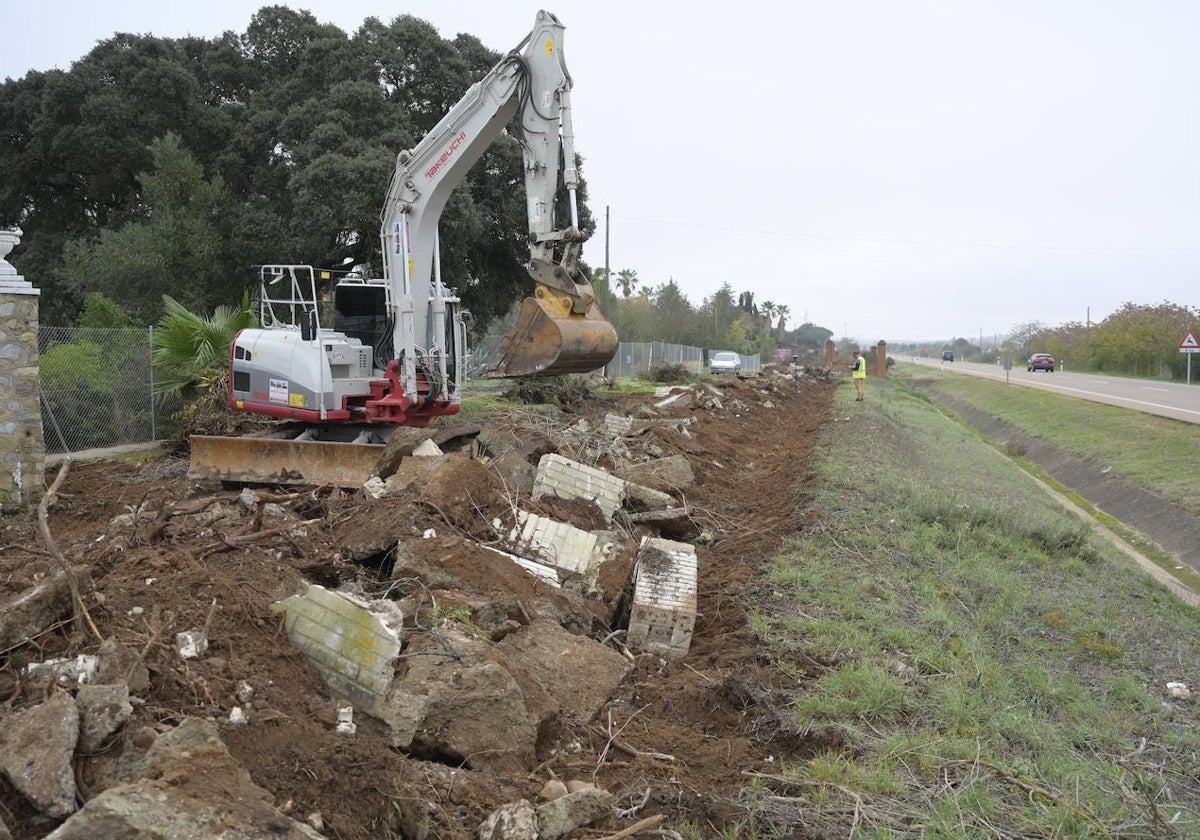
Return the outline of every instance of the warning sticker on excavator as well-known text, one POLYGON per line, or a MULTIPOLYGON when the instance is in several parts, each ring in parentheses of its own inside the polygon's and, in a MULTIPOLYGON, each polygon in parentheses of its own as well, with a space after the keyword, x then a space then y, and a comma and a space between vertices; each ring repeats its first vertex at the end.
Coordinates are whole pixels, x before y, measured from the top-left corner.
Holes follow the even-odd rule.
POLYGON ((287 403, 289 396, 289 389, 287 380, 271 378, 269 382, 269 400, 272 402, 287 403))

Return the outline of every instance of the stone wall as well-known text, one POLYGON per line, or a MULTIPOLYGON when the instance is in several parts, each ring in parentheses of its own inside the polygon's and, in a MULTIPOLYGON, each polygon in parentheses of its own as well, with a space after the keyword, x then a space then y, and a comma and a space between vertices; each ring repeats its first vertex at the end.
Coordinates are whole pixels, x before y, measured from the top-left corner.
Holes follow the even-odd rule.
POLYGON ((39 397, 38 343, 39 292, 26 282, 4 258, 19 241, 20 231, 0 230, 0 511, 13 511, 37 504, 42 496, 45 454, 39 397))

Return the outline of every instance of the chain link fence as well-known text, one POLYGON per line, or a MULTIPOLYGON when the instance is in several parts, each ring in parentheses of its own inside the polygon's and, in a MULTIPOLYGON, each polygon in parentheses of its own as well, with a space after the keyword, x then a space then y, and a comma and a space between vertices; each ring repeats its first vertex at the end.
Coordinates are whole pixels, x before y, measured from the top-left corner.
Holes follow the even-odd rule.
POLYGON ((39 370, 44 441, 48 454, 73 453, 89 449, 158 441, 172 415, 182 406, 179 398, 157 399, 153 395, 154 377, 151 347, 153 328, 110 329, 41 327, 39 331, 39 370))
MULTIPOLYGON (((104 329, 42 327, 39 331, 39 356, 43 433, 48 454, 73 453, 89 449, 158 441, 169 434, 172 417, 183 406, 180 398, 155 398, 152 356, 153 327, 140 329, 104 329)), ((615 379, 649 378, 655 367, 677 364, 696 374, 705 372, 709 351, 697 347, 659 342, 621 342, 613 360, 602 372, 615 379)), ((468 379, 478 378, 483 372, 483 361, 498 341, 472 346, 468 366, 468 379)), ((760 355, 741 355, 743 373, 757 373, 761 367, 760 355)))

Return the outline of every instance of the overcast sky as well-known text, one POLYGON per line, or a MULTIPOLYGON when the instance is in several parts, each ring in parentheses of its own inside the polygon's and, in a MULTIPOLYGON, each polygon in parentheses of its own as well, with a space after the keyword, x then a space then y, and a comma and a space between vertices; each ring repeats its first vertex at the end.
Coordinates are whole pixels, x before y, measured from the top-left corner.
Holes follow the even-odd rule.
MULTIPOLYGON (((728 281, 736 291, 789 307, 792 327, 807 320, 863 342, 1005 336, 1018 323, 1100 322, 1124 303, 1200 305, 1200 3, 1195 0, 819 0, 693 4, 620 0, 545 0, 566 27, 564 53, 574 80, 574 126, 594 211, 602 223, 583 254, 590 265, 604 266, 606 232, 612 270, 633 269, 646 287, 674 278, 695 305, 728 281)), ((117 31, 168 37, 242 32, 264 1, 225 0, 185 3, 161 0, 7 0, 0 18, 0 78, 69 65, 117 31)), ((460 0, 288 0, 351 35, 365 18, 411 14, 431 22, 445 38, 467 31, 498 52, 514 47, 532 27, 540 2, 460 0)))

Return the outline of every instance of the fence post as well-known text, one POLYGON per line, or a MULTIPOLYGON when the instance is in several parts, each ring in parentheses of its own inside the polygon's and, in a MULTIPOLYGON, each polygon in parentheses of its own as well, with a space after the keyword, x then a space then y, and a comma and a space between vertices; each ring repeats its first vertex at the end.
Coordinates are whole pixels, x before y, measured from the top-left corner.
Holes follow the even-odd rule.
POLYGON ((153 352, 154 326, 150 324, 148 333, 150 354, 149 358, 150 410, 151 432, 151 441, 157 441, 156 412, 154 393, 154 367, 153 352))

